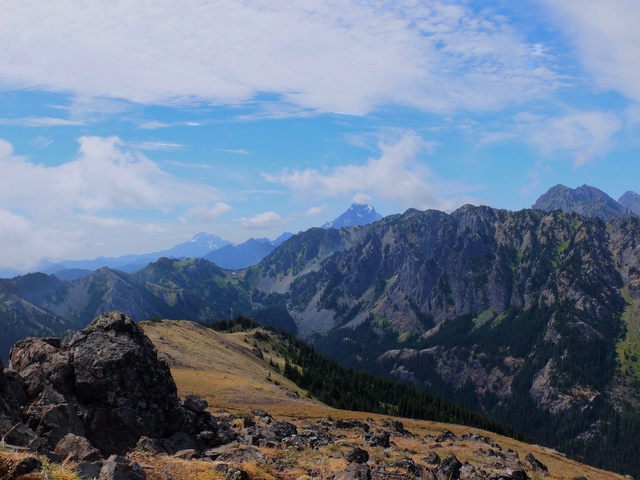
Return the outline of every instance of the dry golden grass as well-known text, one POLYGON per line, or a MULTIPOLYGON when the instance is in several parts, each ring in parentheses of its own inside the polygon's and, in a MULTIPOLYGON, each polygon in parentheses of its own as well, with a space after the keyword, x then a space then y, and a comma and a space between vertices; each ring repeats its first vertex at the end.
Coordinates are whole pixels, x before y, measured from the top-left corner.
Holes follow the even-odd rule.
MULTIPOLYGON (((389 417, 367 413, 336 410, 306 398, 306 392, 301 391, 269 365, 269 359, 282 367, 285 361, 272 350, 268 342, 257 341, 252 332, 220 333, 187 321, 164 321, 143 324, 145 332, 156 346, 160 356, 168 361, 181 396, 192 392, 208 400, 212 412, 221 409, 241 414, 257 408, 263 409, 275 418, 292 422, 303 432, 306 425, 324 419, 352 419, 367 422, 373 429, 389 429, 389 417), (251 350, 255 345, 261 348, 265 359, 260 359, 251 350)), ((530 453, 548 467, 552 479, 571 480, 581 475, 590 480, 624 480, 622 476, 577 463, 550 449, 516 441, 510 438, 473 428, 427 421, 400 419, 413 436, 391 436, 393 449, 372 448, 364 444, 360 429, 330 429, 330 433, 337 439, 336 443, 314 450, 292 451, 280 449, 262 449, 268 459, 266 464, 251 462, 240 465, 252 478, 267 480, 315 478, 307 472, 341 472, 346 465, 345 454, 356 445, 369 450, 371 461, 389 465, 403 458, 410 457, 417 463, 421 463, 433 444, 433 438, 448 429, 460 438, 466 433, 475 433, 492 438, 505 452, 509 449, 517 451, 521 462, 530 453)), ((489 449, 487 445, 462 440, 455 442, 443 442, 436 451, 443 458, 451 452, 461 461, 477 465, 488 463, 477 454, 479 448, 489 449)), ((174 475, 166 470, 176 480, 194 479, 207 470, 174 475)), ((191 464, 191 469, 205 468, 198 462, 185 462, 191 464)), ((184 462, 165 458, 164 462, 184 462)), ((529 477, 536 478, 536 474, 528 470, 529 477)), ((184 466, 183 472, 190 470, 184 466)))
MULTIPOLYGON (((267 362, 271 359, 282 367, 283 360, 274 353, 267 342, 256 342, 264 354, 264 361, 251 352, 255 339, 252 333, 221 334, 189 322, 144 323, 145 331, 156 346, 160 355, 169 362, 181 396, 190 393, 200 395, 209 402, 211 410, 223 409, 241 415, 255 408, 261 408, 277 419, 285 419, 297 425, 300 432, 324 419, 352 419, 366 422, 373 430, 382 429, 391 431, 389 417, 365 413, 336 410, 310 400, 267 362)), ((459 437, 471 431, 490 437, 505 450, 511 449, 517 452, 521 461, 530 452, 550 469, 551 479, 568 480, 581 476, 594 480, 622 480, 622 476, 609 473, 571 461, 558 453, 541 447, 524 444, 492 433, 466 427, 433 422, 402 419, 403 425, 413 436, 392 435, 391 439, 394 449, 385 449, 365 445, 361 430, 330 427, 328 433, 336 439, 334 444, 312 449, 261 448, 267 459, 264 463, 251 461, 236 465, 256 480, 305 480, 342 471, 346 468, 345 454, 356 445, 368 450, 372 464, 391 465, 400 459, 409 457, 417 463, 424 463, 423 459, 434 444, 433 438, 447 429, 459 437)), ((156 456, 146 453, 132 452, 129 456, 142 466, 149 480, 164 480, 168 476, 174 480, 219 480, 224 478, 224 474, 212 470, 212 462, 189 461, 167 456, 156 456)), ((487 461, 477 454, 478 448, 488 446, 465 440, 454 442, 443 442, 436 452, 443 458, 451 452, 462 462, 467 461, 474 465, 486 465, 487 461)), ((52 480, 75 480, 70 466, 49 466, 47 473, 52 480)), ((0 461, 18 460, 23 454, 0 451, 0 461)), ((528 472, 531 478, 537 478, 535 473, 528 472)))
MULTIPOLYGON (((265 462, 248 461, 234 466, 243 470, 256 480, 308 480, 343 471, 347 464, 345 456, 354 447, 358 446, 369 451, 371 466, 386 465, 389 472, 394 471, 393 463, 408 457, 416 463, 424 464, 424 458, 435 444, 434 437, 448 429, 460 438, 467 433, 476 433, 489 437, 505 451, 510 449, 516 452, 525 469, 524 459, 530 452, 548 467, 551 479, 570 480, 582 476, 590 480, 623 480, 622 476, 603 471, 574 462, 552 450, 519 442, 493 433, 462 426, 423 421, 400 419, 411 436, 391 435, 392 449, 367 446, 360 428, 345 429, 337 427, 326 419, 358 420, 367 423, 375 431, 381 429, 394 432, 389 417, 360 412, 343 411, 330 408, 306 397, 306 393, 281 376, 277 369, 269 365, 270 359, 282 368, 284 361, 273 351, 269 341, 257 341, 252 332, 222 334, 190 322, 163 321, 143 324, 145 331, 157 348, 160 356, 169 363, 181 397, 192 392, 206 399, 213 414, 222 409, 239 415, 235 427, 242 428, 241 417, 254 409, 263 409, 276 419, 294 422, 301 434, 322 422, 335 443, 314 449, 261 448, 266 458, 265 462), (264 360, 251 353, 255 343, 263 352, 264 360)), ((142 466, 149 480, 165 480, 167 476, 173 480, 221 480, 225 475, 212 469, 214 463, 196 460, 189 461, 167 456, 156 456, 146 453, 132 452, 128 455, 142 466)), ((452 452, 461 462, 467 461, 476 467, 481 466, 489 473, 493 471, 488 460, 479 454, 479 448, 488 449, 488 445, 469 440, 440 443, 436 451, 441 458, 452 452)), ((75 480, 71 466, 49 466, 48 477, 54 480, 75 480)), ((0 450, 0 463, 20 459, 23 454, 0 450)), ((534 480, 542 477, 528 469, 529 476, 534 480)))

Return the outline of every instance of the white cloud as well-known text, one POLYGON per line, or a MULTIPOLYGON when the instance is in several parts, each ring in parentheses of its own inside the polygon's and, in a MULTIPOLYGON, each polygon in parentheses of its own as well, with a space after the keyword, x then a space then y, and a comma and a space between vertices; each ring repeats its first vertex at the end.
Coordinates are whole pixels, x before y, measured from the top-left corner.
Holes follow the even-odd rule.
POLYGON ((221 202, 211 204, 209 205, 197 205, 187 210, 180 218, 183 222, 189 219, 194 219, 199 222, 208 222, 217 218, 231 210, 231 208, 228 204, 221 202))
POLYGON ((312 207, 307 210, 304 214, 305 217, 312 217, 317 216, 324 213, 328 210, 329 206, 327 205, 321 205, 323 206, 312 207))
POLYGON ((218 149, 223 152, 237 154, 244 155, 248 155, 249 153, 249 151, 244 149, 218 149))
POLYGON ((638 73, 640 69, 640 30, 637 23, 640 18, 640 2, 635 0, 563 0, 540 0, 554 13, 559 27, 574 40, 580 60, 591 73, 600 87, 607 89, 616 89, 637 102, 640 101, 640 82, 638 82, 638 73))
MULTIPOLYGON (((106 111, 121 107, 94 101, 90 99, 115 99, 152 104, 234 103, 252 101, 264 93, 276 95, 279 110, 289 104, 295 114, 323 111, 363 114, 385 104, 409 105, 427 111, 488 110, 546 95, 557 87, 556 76, 548 67, 544 47, 527 44, 505 19, 487 9, 477 12, 464 5, 438 0, 423 2, 401 0, 383 7, 342 0, 265 0, 217 2, 154 0, 100 2, 63 0, 55 2, 5 2, 0 37, 0 86, 71 92, 79 97, 72 118, 88 118, 93 110, 106 111), (531 69, 532 54, 537 66, 531 69)), ((147 122, 143 127, 159 128, 160 122, 147 122)))
POLYGON ((76 216, 77 220, 85 224, 96 226, 105 229, 110 229, 127 227, 133 225, 133 222, 125 219, 113 217, 109 217, 94 215, 81 214, 76 216))
POLYGON ((181 144, 172 143, 168 142, 154 141, 143 141, 141 142, 133 142, 128 144, 129 147, 140 150, 155 151, 169 151, 180 150, 186 147, 181 144))
POLYGON ((70 126, 80 126, 84 124, 82 121, 63 119, 64 118, 48 117, 41 117, 29 116, 31 117, 17 118, 0 118, 0 125, 22 126, 31 127, 47 127, 70 126))
POLYGON ((2 225, 2 235, 0 235, 0 265, 4 268, 27 271, 35 268, 40 258, 56 258, 72 249, 84 240, 85 236, 81 230, 70 228, 55 228, 43 226, 37 226, 27 218, 7 210, 0 210, 0 225, 2 225))
POLYGON ((0 179, 0 204, 6 208, 25 209, 33 215, 60 215, 70 211, 85 213, 94 213, 102 210, 124 208, 169 210, 177 206, 209 202, 217 197, 217 191, 210 187, 190 184, 174 177, 159 169, 155 163, 139 153, 125 148, 122 141, 116 137, 83 137, 79 139, 80 146, 77 158, 60 165, 50 167, 29 162, 27 158, 12 155, 12 145, 0 140, 0 168, 3 173, 0 179))
POLYGON ((133 238, 141 232, 152 233, 161 231, 147 220, 155 214, 168 223, 184 209, 188 219, 212 218, 228 209, 227 205, 218 201, 219 193, 215 188, 184 181, 159 169, 156 164, 138 152, 125 147, 119 138, 81 137, 77 157, 56 166, 47 166, 30 162, 28 157, 14 155, 12 144, 0 139, 0 221, 3 230, 0 236, 0 267, 31 268, 39 258, 58 258, 77 255, 91 247, 107 241, 116 248, 126 240, 134 242, 133 238), (140 224, 137 214, 144 210, 146 223, 140 224))
POLYGON ((621 129, 622 124, 616 115, 611 113, 591 111, 580 111, 569 113, 561 117, 551 118, 529 114, 520 114, 515 118, 519 124, 518 128, 523 136, 544 154, 549 155, 559 153, 569 155, 573 160, 574 167, 580 167, 598 158, 605 156, 611 147, 613 136, 621 129))
POLYGON ((265 180, 286 186, 301 196, 312 197, 342 197, 369 201, 374 197, 393 202, 405 208, 411 207, 422 208, 436 208, 448 210, 457 205, 455 200, 447 199, 449 186, 437 179, 425 163, 418 160, 418 156, 426 151, 431 151, 433 144, 427 142, 414 132, 406 132, 399 139, 379 145, 381 155, 377 158, 370 158, 364 165, 344 165, 327 169, 285 170, 275 175, 263 173, 265 180))
POLYGON ((372 199, 371 195, 366 194, 361 192, 359 192, 354 195, 353 199, 353 203, 360 205, 365 205, 371 203, 372 199))
POLYGON ((270 228, 279 226, 283 223, 283 219, 280 215, 273 211, 268 211, 256 215, 252 217, 248 218, 244 217, 240 219, 241 223, 244 228, 251 229, 258 229, 262 230, 270 228))

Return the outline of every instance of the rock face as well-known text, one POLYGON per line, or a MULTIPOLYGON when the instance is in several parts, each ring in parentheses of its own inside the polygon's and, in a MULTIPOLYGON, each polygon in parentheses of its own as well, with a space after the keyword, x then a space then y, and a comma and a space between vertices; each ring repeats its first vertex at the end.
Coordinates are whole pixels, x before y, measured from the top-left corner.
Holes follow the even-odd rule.
POLYGON ((44 439, 48 448, 53 449, 68 434, 84 437, 105 456, 123 452, 135 446, 141 436, 165 440, 167 451, 188 444, 190 448, 205 448, 220 441, 216 437, 217 423, 209 413, 200 408, 196 413, 180 403, 176 387, 167 365, 158 359, 155 348, 139 327, 130 317, 118 312, 101 314, 85 329, 77 333, 67 346, 54 339, 27 339, 17 343, 12 350, 9 366, 24 379, 26 394, 24 411, 25 423, 44 439), (202 444, 202 435, 197 435, 204 431, 208 432, 206 444, 202 444))
POLYGON ((0 361, 0 435, 7 433, 13 426, 21 421, 20 406, 23 401, 25 396, 23 383, 20 377, 12 372, 5 373, 0 361))

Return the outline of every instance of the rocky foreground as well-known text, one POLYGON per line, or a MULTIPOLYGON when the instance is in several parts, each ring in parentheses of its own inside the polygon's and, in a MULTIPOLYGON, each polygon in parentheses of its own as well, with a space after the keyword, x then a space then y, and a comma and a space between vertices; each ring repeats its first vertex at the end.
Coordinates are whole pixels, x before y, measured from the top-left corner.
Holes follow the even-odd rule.
POLYGON ((209 412, 207 403, 193 394, 180 400, 174 380, 166 363, 159 359, 155 347, 135 322, 125 315, 114 312, 100 315, 85 329, 77 333, 67 345, 51 338, 22 340, 12 348, 8 368, 0 373, 0 432, 3 442, 0 458, 0 480, 71 479, 127 480, 132 479, 170 480, 247 479, 347 479, 517 480, 546 478, 567 479, 623 478, 584 467, 592 476, 575 475, 575 465, 549 468, 537 458, 541 449, 527 446, 527 451, 501 447, 497 440, 484 434, 452 428, 437 435, 415 434, 399 421, 391 418, 278 420, 260 409, 239 413, 220 412, 215 416, 209 412), (51 463, 65 467, 52 475, 51 463))

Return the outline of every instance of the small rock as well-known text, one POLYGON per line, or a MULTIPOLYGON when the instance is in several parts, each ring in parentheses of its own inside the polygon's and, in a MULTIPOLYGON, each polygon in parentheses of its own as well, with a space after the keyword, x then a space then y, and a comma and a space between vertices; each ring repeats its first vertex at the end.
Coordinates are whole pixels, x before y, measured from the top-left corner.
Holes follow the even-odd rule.
POLYGON ((255 447, 247 447, 243 448, 237 448, 229 449, 218 456, 217 460, 223 462, 233 464, 241 464, 246 462, 265 463, 266 459, 264 453, 259 449, 255 447))
POLYGON ((371 480, 372 476, 370 467, 366 464, 352 463, 347 466, 344 472, 339 473, 335 475, 335 480, 371 480))
POLYGON ((42 439, 30 428, 22 422, 15 424, 2 438, 3 443, 13 446, 24 447, 34 452, 38 450, 42 447, 43 443, 42 439))
POLYGON ((183 402, 184 406, 189 410, 197 414, 204 412, 208 408, 208 404, 205 400, 200 397, 196 395, 191 394, 186 396, 183 402))
POLYGON ((435 439, 435 442, 440 443, 447 441, 457 441, 458 437, 450 431, 449 430, 445 430, 442 434, 438 435, 435 439))
POLYGON ((18 461, 13 470, 12 475, 7 478, 16 478, 22 475, 25 475, 40 470, 42 467, 42 462, 37 458, 32 456, 28 456, 18 461))
POLYGON ((70 433, 61 439, 55 447, 54 452, 64 458, 64 461, 71 461, 76 463, 85 462, 95 462, 103 460, 102 456, 98 450, 84 437, 70 433))
POLYGON ((224 463, 220 463, 211 468, 213 471, 218 472, 224 474, 224 478, 227 480, 249 480, 249 475, 245 472, 239 469, 234 468, 224 463))
POLYGON ((394 466, 402 468, 410 474, 415 477, 421 477, 422 473, 422 468, 418 465, 410 458, 404 458, 394 463, 394 466))
POLYGON ((432 465, 437 465, 441 463, 441 458, 436 452, 432 451, 427 454, 427 455, 424 459, 427 464, 432 465))
POLYGON ((362 464, 366 463, 369 459, 369 454, 366 450, 359 448, 355 448, 348 452, 346 458, 349 463, 358 463, 362 464))
POLYGON ((264 359, 263 353, 259 347, 255 347, 251 349, 252 354, 253 354, 260 359, 264 359))
POLYGON ((254 416, 262 418, 271 418, 271 417, 268 413, 261 409, 255 409, 250 412, 253 416, 254 416))
POLYGON ((438 480, 458 480, 460 471, 462 465, 454 454, 449 454, 438 466, 434 472, 438 480))
POLYGON ((194 449, 186 449, 176 452, 172 457, 179 458, 186 460, 194 460, 192 459, 199 457, 198 452, 194 449))
POLYGON ((162 444, 159 440, 150 438, 146 436, 141 436, 137 443, 136 442, 135 450, 142 452, 150 453, 156 455, 166 455, 167 453, 166 449, 162 445, 162 444))
POLYGON ((244 428, 248 428, 256 425, 256 423, 253 418, 249 416, 245 416, 243 419, 243 426, 244 428))
POLYGON ((138 463, 124 457, 116 455, 111 455, 103 464, 98 480, 146 480, 146 477, 145 473, 138 463))
POLYGON ((379 446, 383 448, 390 448, 390 435, 388 432, 380 431, 376 434, 371 436, 369 441, 371 446, 374 447, 379 446))
POLYGON ((459 471, 459 476, 460 480, 481 480, 482 477, 479 476, 476 470, 473 466, 468 463, 462 465, 459 471))
POLYGON ((549 476, 548 467, 538 460, 530 453, 525 457, 525 461, 527 461, 532 468, 534 472, 541 474, 541 476, 545 477, 549 476))
POLYGON ((297 427, 289 422, 283 421, 275 421, 270 424, 267 428, 263 430, 263 434, 266 439, 278 442, 283 440, 283 439, 297 434, 297 427))
POLYGON ((98 478, 100 474, 102 467, 102 462, 83 462, 78 465, 75 470, 79 476, 83 480, 94 480, 98 478))

